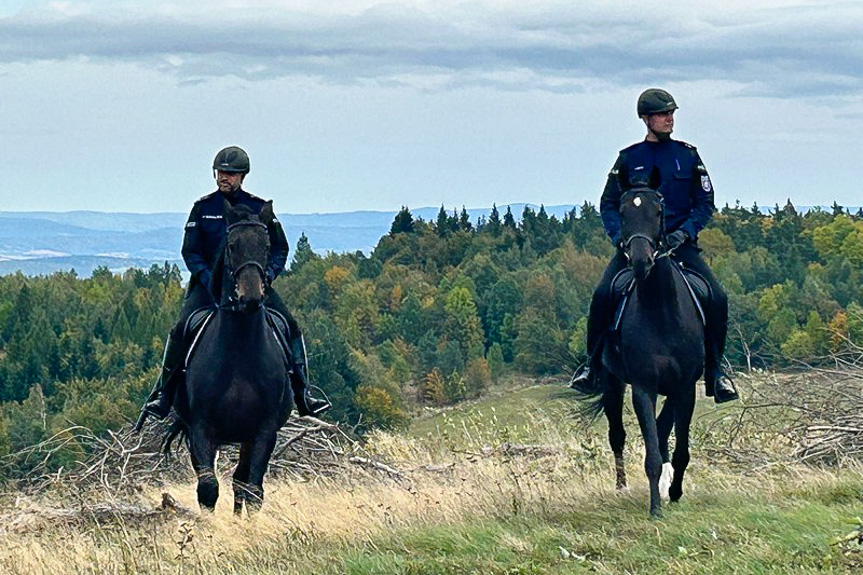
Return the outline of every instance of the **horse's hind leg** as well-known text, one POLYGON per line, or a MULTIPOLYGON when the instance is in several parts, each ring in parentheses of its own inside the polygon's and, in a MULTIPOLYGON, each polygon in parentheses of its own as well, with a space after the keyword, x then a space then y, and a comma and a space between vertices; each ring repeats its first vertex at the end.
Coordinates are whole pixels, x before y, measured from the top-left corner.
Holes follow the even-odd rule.
POLYGON ((627 483, 624 460, 624 451, 626 435, 623 423, 623 404, 625 385, 618 379, 608 374, 604 376, 609 378, 607 387, 603 397, 603 408, 608 424, 608 440, 614 455, 616 479, 616 489, 621 490, 626 489, 627 483))
POLYGON ((232 476, 233 482, 234 506, 234 515, 241 515, 243 504, 247 499, 250 494, 249 489, 249 463, 250 459, 249 455, 251 446, 250 442, 241 444, 238 463, 232 476))
POLYGON ((669 451, 669 437, 674 424, 674 419, 675 409, 674 404, 670 399, 666 398, 657 420, 657 428, 659 448, 663 464, 660 479, 660 493, 663 498, 669 498, 669 489, 674 473, 673 467, 670 462, 669 451))
POLYGON ((214 471, 216 445, 199 429, 192 429, 190 436, 190 449, 192 464, 198 479, 197 490, 197 499, 202 510, 214 511, 219 494, 219 486, 214 471))
POLYGON ((656 517, 661 516, 661 503, 659 489, 659 480, 661 472, 662 464, 657 433, 655 409, 656 395, 648 392, 638 386, 632 385, 632 401, 641 429, 645 445, 645 472, 649 481, 650 489, 650 515, 656 517))
POLYGON ((259 511, 263 503, 264 494, 263 483, 263 477, 265 473, 277 439, 277 428, 268 432, 262 431, 250 445, 248 461, 249 469, 246 496, 245 502, 250 513, 259 511))
POLYGON ((682 495, 682 488, 685 472, 690 460, 689 444, 690 428, 695 402, 695 388, 693 384, 687 388, 682 397, 677 397, 675 404, 675 433, 676 439, 672 462, 675 472, 669 490, 670 501, 678 501, 682 495))
POLYGON ((666 398, 657 420, 657 430, 660 452, 663 464, 670 461, 668 444, 670 435, 674 422, 675 409, 672 401, 666 398))

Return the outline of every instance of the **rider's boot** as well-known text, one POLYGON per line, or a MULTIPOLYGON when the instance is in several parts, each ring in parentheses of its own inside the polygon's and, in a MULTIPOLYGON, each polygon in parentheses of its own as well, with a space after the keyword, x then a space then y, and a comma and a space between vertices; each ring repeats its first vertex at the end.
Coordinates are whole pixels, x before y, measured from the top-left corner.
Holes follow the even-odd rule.
POLYGON ((738 399, 739 395, 731 378, 721 370, 717 369, 712 376, 708 375, 705 379, 706 391, 706 395, 714 398, 715 403, 719 404, 738 399))
POLYGON ((304 342, 302 336, 291 340, 291 348, 293 363, 293 373, 290 379, 295 402, 299 416, 316 416, 329 409, 331 405, 328 401, 315 398, 311 396, 309 391, 307 365, 304 342))
POLYGON ((713 334, 713 338, 708 331, 705 340, 705 367, 704 378, 706 396, 713 397, 716 404, 724 403, 738 399, 739 395, 730 376, 725 373, 721 366, 723 357, 724 341, 724 336, 713 334))
POLYGON ((182 342, 178 342, 169 336, 166 345, 161 373, 155 384, 148 401, 143 408, 144 412, 159 419, 165 418, 170 412, 177 386, 177 382, 180 378, 175 372, 181 369, 184 355, 184 347, 182 342))

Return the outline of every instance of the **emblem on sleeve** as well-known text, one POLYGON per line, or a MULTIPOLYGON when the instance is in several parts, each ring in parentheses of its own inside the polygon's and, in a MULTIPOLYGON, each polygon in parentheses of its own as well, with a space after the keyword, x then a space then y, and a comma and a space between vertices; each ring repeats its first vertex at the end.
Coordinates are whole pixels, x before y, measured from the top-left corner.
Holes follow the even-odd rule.
POLYGON ((701 178, 701 185, 702 189, 706 192, 710 192, 712 191, 712 187, 709 176, 707 175, 702 175, 701 178))

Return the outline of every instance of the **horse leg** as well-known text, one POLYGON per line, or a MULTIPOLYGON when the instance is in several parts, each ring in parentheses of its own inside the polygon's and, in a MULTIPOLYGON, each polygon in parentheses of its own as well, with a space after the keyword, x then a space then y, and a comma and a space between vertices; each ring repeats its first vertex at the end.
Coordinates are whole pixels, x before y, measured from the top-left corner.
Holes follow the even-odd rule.
POLYGON ((250 442, 241 444, 238 463, 232 476, 233 482, 234 506, 234 514, 238 516, 241 515, 244 501, 246 501, 249 494, 248 488, 249 474, 249 455, 251 446, 250 442))
POLYGON ((246 505, 250 514, 259 511, 263 503, 264 494, 263 483, 263 477, 265 473, 277 439, 277 429, 272 429, 268 431, 262 431, 250 445, 248 461, 249 469, 246 496, 246 505))
POLYGON ((683 395, 676 398, 675 421, 675 431, 676 439, 672 462, 675 472, 669 491, 670 501, 677 501, 682 497, 684 474, 690 460, 689 443, 690 426, 695 404, 695 389, 693 385, 687 387, 683 395))
POLYGON ((646 450, 644 467, 650 486, 650 514, 654 517, 661 517, 661 503, 659 491, 659 480, 661 472, 662 464, 657 433, 655 409, 656 395, 645 390, 638 386, 632 385, 632 401, 640 426, 644 440, 646 450))
POLYGON ((625 387, 622 381, 608 374, 603 375, 609 378, 608 385, 603 396, 603 410, 608 422, 608 440, 614 455, 616 478, 616 490, 624 490, 627 486, 627 481, 623 455, 626 437, 626 433, 623 424, 623 404, 625 387))
POLYGON ((219 486, 214 470, 215 455, 217 447, 203 432, 200 428, 192 428, 190 435, 190 450, 193 468, 198 479, 197 488, 197 499, 202 510, 213 512, 219 495, 219 486))
POLYGON ((663 462, 660 480, 660 493, 663 498, 669 498, 669 489, 674 473, 674 468, 670 462, 669 453, 669 438, 674 422, 675 407, 673 402, 668 398, 666 398, 657 420, 657 429, 660 454, 663 462))

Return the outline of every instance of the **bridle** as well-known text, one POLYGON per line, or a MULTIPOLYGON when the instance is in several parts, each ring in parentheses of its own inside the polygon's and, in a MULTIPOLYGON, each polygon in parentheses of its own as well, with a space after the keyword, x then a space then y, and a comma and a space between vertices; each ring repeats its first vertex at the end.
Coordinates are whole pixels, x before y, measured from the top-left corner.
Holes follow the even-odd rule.
MULTIPOLYGON (((253 259, 248 259, 229 272, 235 283, 239 274, 245 267, 255 267, 259 272, 262 278, 266 277, 265 269, 261 263, 253 259)), ((227 237, 230 235, 231 231, 237 228, 247 226, 253 226, 260 227, 267 231, 267 225, 259 221, 249 220, 244 220, 242 221, 236 222, 228 226, 226 231, 227 237)), ((226 240, 226 250, 231 246, 226 240)))
POLYGON ((626 258, 630 261, 629 250, 633 241, 637 239, 641 239, 646 241, 650 247, 654 261, 662 258, 671 256, 674 251, 668 244, 666 240, 665 227, 665 212, 664 197, 658 190, 647 187, 639 187, 628 190, 620 196, 620 201, 622 205, 629 196, 640 194, 653 194, 658 201, 660 208, 660 220, 659 224, 660 234, 658 238, 654 238, 644 233, 638 232, 632 234, 624 240, 621 247, 626 258))

